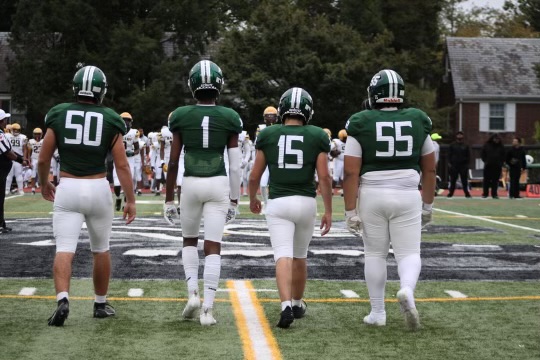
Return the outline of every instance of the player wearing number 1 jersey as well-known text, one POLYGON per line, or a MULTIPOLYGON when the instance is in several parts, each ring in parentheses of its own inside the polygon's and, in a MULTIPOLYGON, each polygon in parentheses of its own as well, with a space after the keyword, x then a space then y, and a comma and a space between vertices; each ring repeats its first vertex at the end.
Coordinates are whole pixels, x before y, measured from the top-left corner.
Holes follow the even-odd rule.
POLYGON ((313 102, 311 96, 303 89, 295 87, 288 90, 281 96, 278 112, 283 125, 276 125, 263 129, 258 136, 256 144, 257 153, 249 181, 250 210, 258 215, 262 209, 261 201, 257 197, 257 193, 263 173, 268 166, 269 172, 269 198, 265 213, 276 263, 276 279, 281 302, 281 315, 277 327, 288 328, 295 319, 303 317, 306 310, 306 305, 303 298, 307 277, 307 259, 308 247, 313 235, 317 209, 315 197, 316 193, 314 174, 317 170, 325 210, 321 220, 321 235, 325 235, 331 227, 332 201, 331 179, 328 171, 327 158, 330 147, 330 140, 323 129, 308 124, 313 113, 313 102))
POLYGON ((397 296, 408 327, 414 331, 419 325, 419 318, 414 299, 414 291, 419 277, 421 266, 420 252, 421 228, 431 221, 431 215, 435 184, 435 158, 433 145, 430 137, 431 121, 423 111, 414 108, 400 109, 404 98, 404 84, 402 79, 394 70, 382 70, 373 77, 368 88, 369 101, 371 109, 354 114, 347 123, 346 128, 348 136, 345 149, 344 169, 345 173, 343 186, 347 226, 352 233, 359 233, 362 229, 365 248, 365 277, 370 297, 371 313, 364 318, 365 324, 381 326, 386 325, 386 317, 384 300, 387 269, 386 259, 391 244, 397 261, 400 286, 397 296), (417 190, 420 179, 422 183, 422 194, 417 190))
POLYGON ((38 160, 38 173, 42 183, 42 195, 46 200, 54 201, 53 230, 56 243, 56 254, 53 267, 53 272, 57 302, 57 308, 47 323, 51 326, 62 326, 69 315, 69 291, 72 265, 82 224, 86 223, 90 240, 90 248, 93 254, 93 274, 95 297, 93 316, 99 319, 115 315, 114 308, 106 302, 106 298, 111 270, 111 260, 109 250, 109 238, 112 227, 113 213, 111 191, 106 175, 105 160, 108 152, 111 151, 120 182, 126 193, 127 201, 124 208, 124 216, 128 225, 135 217, 135 203, 130 169, 121 137, 126 133, 125 123, 116 112, 101 105, 107 86, 106 77, 100 69, 94 66, 85 66, 76 72, 73 79, 73 88, 76 102, 59 104, 50 110, 45 119, 46 133, 38 160), (62 160, 60 166, 60 181, 57 188, 48 180, 51 161, 56 147, 62 160))
POLYGON ((217 322, 213 316, 213 304, 220 277, 221 263, 220 251, 225 222, 234 218, 239 195, 240 171, 240 150, 238 146, 238 136, 242 129, 242 122, 238 114, 233 109, 215 105, 223 84, 223 75, 221 69, 213 62, 205 60, 197 63, 190 71, 188 85, 197 101, 196 105, 179 107, 169 115, 169 128, 173 136, 166 185, 166 201, 164 207, 164 215, 167 222, 174 225, 173 217, 178 213, 174 203, 174 192, 181 149, 185 150, 184 161, 185 169, 181 192, 180 212, 183 240, 182 258, 189 295, 188 302, 183 312, 184 318, 193 318, 200 305, 198 282, 199 257, 197 247, 201 218, 204 217, 204 249, 205 259, 203 279, 204 283, 204 298, 203 309, 200 313, 200 325, 213 325, 217 322), (229 159, 228 178, 225 167, 224 154, 226 148, 229 159))

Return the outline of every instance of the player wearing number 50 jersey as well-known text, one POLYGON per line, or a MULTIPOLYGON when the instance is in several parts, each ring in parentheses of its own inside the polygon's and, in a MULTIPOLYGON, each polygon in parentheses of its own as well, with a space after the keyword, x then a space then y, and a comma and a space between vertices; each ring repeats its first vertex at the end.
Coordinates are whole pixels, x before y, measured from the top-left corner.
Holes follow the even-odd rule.
POLYGON ((166 202, 164 206, 165 219, 172 225, 177 212, 174 202, 174 192, 181 149, 185 150, 184 161, 185 171, 181 189, 180 214, 183 237, 182 259, 189 293, 188 302, 183 312, 184 318, 193 318, 200 305, 198 286, 199 259, 197 247, 201 218, 204 217, 204 252, 205 256, 204 275, 204 298, 203 309, 200 313, 200 325, 214 325, 216 321, 213 316, 213 304, 220 277, 221 261, 220 254, 223 232, 226 221, 230 221, 234 218, 239 194, 240 172, 240 150, 238 146, 238 136, 242 129, 242 122, 238 114, 232 109, 215 105, 223 84, 223 75, 221 69, 213 62, 205 60, 194 65, 189 74, 188 85, 197 101, 196 105, 179 107, 169 115, 169 128, 173 136, 166 185, 166 202), (226 148, 229 158, 228 179, 223 155, 226 148))
POLYGON ((106 77, 100 69, 94 66, 85 66, 76 72, 73 79, 73 88, 76 102, 59 104, 50 110, 45 119, 46 133, 38 160, 38 171, 42 184, 42 195, 46 200, 54 201, 53 230, 56 243, 56 254, 53 267, 53 272, 57 301, 57 308, 47 323, 52 326, 62 326, 69 313, 69 294, 71 269, 82 224, 86 223, 90 240, 90 248, 93 254, 93 272, 95 297, 93 317, 102 318, 114 315, 115 311, 106 301, 111 269, 111 260, 109 250, 109 238, 112 227, 113 214, 111 193, 109 183, 106 178, 105 160, 108 152, 111 151, 119 179, 126 192, 127 203, 124 208, 124 216, 129 224, 135 218, 135 202, 130 170, 122 140, 122 136, 126 133, 125 123, 116 112, 101 105, 107 86, 106 77), (60 164, 60 181, 57 188, 48 181, 51 162, 56 147, 62 160, 60 164))
POLYGON ((346 126, 348 136, 345 149, 344 170, 345 174, 343 186, 347 226, 352 233, 359 233, 362 229, 365 248, 365 276, 371 303, 371 313, 364 318, 364 324, 381 326, 387 324, 384 301, 386 277, 386 259, 391 243, 397 262, 401 288, 397 294, 407 325, 412 329, 418 329, 419 319, 414 300, 414 291, 419 277, 421 266, 420 252, 421 228, 431 221, 431 215, 435 184, 435 154, 430 136, 431 120, 423 111, 413 108, 400 109, 404 98, 404 81, 394 70, 382 70, 373 77, 368 88, 370 110, 361 111, 350 118, 346 126), (417 190, 421 179, 423 193, 417 190))
POLYGON ((303 89, 296 87, 286 91, 281 97, 278 112, 282 124, 264 128, 258 136, 256 144, 257 153, 249 181, 250 209, 253 213, 260 213, 262 209, 261 201, 257 198, 257 193, 265 167, 269 168, 269 198, 265 213, 276 264, 276 279, 281 302, 281 316, 277 326, 283 328, 288 328, 295 318, 303 318, 306 308, 303 296, 307 278, 307 259, 308 247, 313 235, 317 209, 315 197, 316 193, 314 174, 317 170, 325 210, 321 220, 321 235, 325 235, 330 230, 332 210, 331 200, 332 194, 330 177, 327 164, 327 157, 330 150, 330 139, 323 129, 308 124, 313 113, 313 102, 311 96, 303 89))

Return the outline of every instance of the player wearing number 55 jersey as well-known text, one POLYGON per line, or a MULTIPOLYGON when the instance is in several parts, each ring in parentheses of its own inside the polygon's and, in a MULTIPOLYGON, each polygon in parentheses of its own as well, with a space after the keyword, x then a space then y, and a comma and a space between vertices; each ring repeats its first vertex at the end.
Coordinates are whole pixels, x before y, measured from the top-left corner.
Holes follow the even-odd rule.
POLYGON ((124 208, 124 216, 129 224, 135 217, 135 202, 130 170, 121 136, 126 133, 125 123, 116 112, 100 105, 108 87, 103 71, 94 66, 85 66, 76 72, 73 79, 73 88, 76 102, 60 104, 50 110, 45 119, 46 133, 38 160, 38 173, 42 183, 42 195, 46 200, 54 201, 53 230, 56 243, 56 254, 53 267, 53 273, 58 304, 56 310, 50 318, 48 324, 52 326, 62 326, 69 313, 69 293, 71 269, 82 224, 86 223, 90 240, 90 248, 93 254, 93 272, 95 297, 93 317, 102 318, 114 315, 115 311, 106 301, 111 269, 111 260, 109 250, 109 241, 113 218, 112 199, 109 183, 106 178, 105 160, 108 152, 111 151, 119 179, 126 192, 127 203, 124 208), (56 147, 62 160, 60 166, 60 181, 57 188, 48 180, 51 161, 56 147))
POLYGON ((310 120, 313 113, 313 102, 311 96, 305 90, 296 87, 286 91, 281 97, 278 112, 282 124, 264 128, 258 136, 256 144, 257 153, 249 181, 250 210, 254 213, 260 213, 262 209, 261 202, 257 197, 257 193, 263 173, 268 165, 269 173, 269 198, 265 213, 276 263, 276 279, 281 302, 281 316, 277 326, 283 328, 288 328, 295 318, 302 318, 306 310, 306 303, 302 300, 307 278, 307 260, 308 247, 313 235, 317 209, 314 176, 315 169, 318 175, 325 210, 321 220, 321 235, 326 235, 332 224, 331 181, 327 164, 327 157, 330 150, 330 138, 321 128, 307 124, 310 120))
POLYGON ((345 149, 344 170, 344 196, 347 226, 352 233, 359 233, 362 229, 365 248, 365 276, 371 303, 371 313, 363 319, 365 324, 382 326, 386 324, 386 317, 384 300, 387 269, 385 263, 391 243, 397 263, 401 287, 397 296, 408 327, 414 330, 420 325, 413 294, 421 270, 420 247, 422 225, 430 223, 435 183, 435 158, 433 145, 430 137, 431 121, 423 111, 413 108, 400 109, 404 98, 404 84, 402 79, 394 70, 382 70, 373 77, 368 88, 369 101, 371 109, 354 114, 347 123, 346 128, 348 136, 345 149), (417 190, 420 179, 422 183, 422 194, 417 190))
POLYGON ((238 136, 242 129, 242 122, 239 116, 234 110, 215 104, 223 85, 223 75, 221 69, 213 62, 205 60, 197 63, 190 71, 188 85, 197 101, 196 105, 179 107, 169 115, 169 128, 173 135, 166 184, 166 202, 164 206, 165 219, 172 225, 177 212, 174 202, 174 193, 181 149, 185 150, 184 161, 185 170, 181 191, 180 212, 183 240, 182 258, 188 289, 188 302, 183 312, 184 318, 193 318, 200 305, 198 286, 199 258, 197 248, 201 218, 204 217, 204 252, 205 256, 204 275, 204 298, 203 309, 200 313, 200 325, 214 325, 216 321, 213 316, 213 304, 220 277, 221 261, 220 255, 223 232, 226 221, 233 221, 239 195, 240 171, 240 150, 238 146, 238 136), (223 155, 226 148, 229 158, 228 179, 223 155))

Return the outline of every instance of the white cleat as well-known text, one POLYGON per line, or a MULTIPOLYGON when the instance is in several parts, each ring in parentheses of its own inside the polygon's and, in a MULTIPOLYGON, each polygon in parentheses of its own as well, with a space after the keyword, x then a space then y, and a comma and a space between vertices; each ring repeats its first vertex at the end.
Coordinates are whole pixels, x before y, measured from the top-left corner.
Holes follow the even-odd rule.
POLYGON ((386 313, 381 314, 377 314, 371 313, 370 314, 364 317, 363 322, 368 325, 379 326, 385 326, 386 324, 386 313))
POLYGON ((414 331, 418 330, 420 326, 420 321, 418 312, 416 308, 411 303, 412 298, 413 300, 412 290, 408 288, 404 288, 399 290, 397 294, 397 298, 401 308, 401 311, 404 315, 405 323, 408 329, 414 331))
POLYGON ((18 193, 18 195, 24 195, 25 194, 23 190, 19 190, 18 193))
POLYGON ((212 308, 207 308, 203 310, 200 315, 200 324, 203 326, 208 326, 215 325, 217 322, 213 316, 212 312, 212 308))
POLYGON ((183 318, 188 319, 193 319, 195 316, 196 311, 200 308, 200 299, 197 293, 196 293, 189 295, 188 301, 184 309, 182 314, 183 318))

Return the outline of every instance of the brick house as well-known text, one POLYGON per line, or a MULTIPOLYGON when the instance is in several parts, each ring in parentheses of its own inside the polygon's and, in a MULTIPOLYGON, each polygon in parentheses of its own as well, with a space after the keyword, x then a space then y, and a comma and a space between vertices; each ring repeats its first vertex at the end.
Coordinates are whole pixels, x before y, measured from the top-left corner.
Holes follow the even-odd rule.
MULTIPOLYGON (((438 93, 438 107, 452 106, 453 110, 450 119, 450 128, 455 132, 460 130, 464 132, 466 141, 472 148, 470 169, 482 169, 483 165, 480 159, 480 149, 492 133, 499 133, 505 145, 509 146, 514 136, 523 137, 525 146, 531 149, 538 148, 534 135, 536 122, 540 122, 540 80, 537 74, 540 69, 540 39, 524 38, 478 38, 448 37, 446 41, 444 60, 445 72, 438 93)), ((439 169, 446 175, 445 169, 439 169)), ((447 144, 453 139, 446 139, 447 144)))

